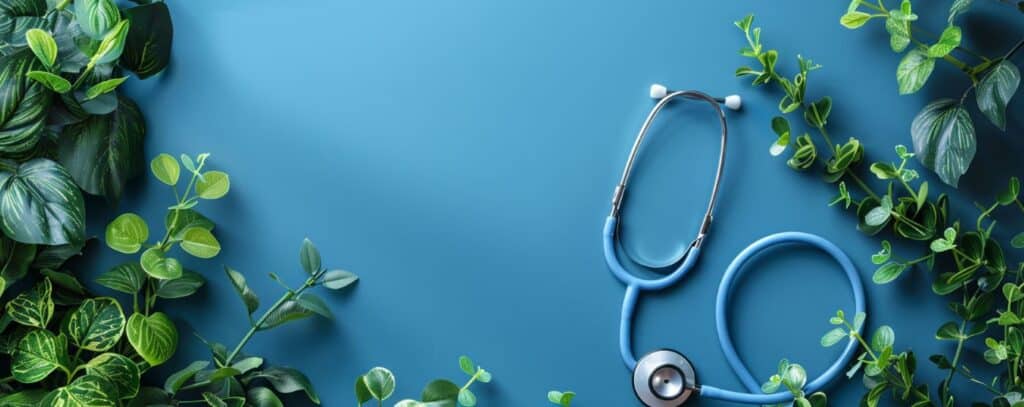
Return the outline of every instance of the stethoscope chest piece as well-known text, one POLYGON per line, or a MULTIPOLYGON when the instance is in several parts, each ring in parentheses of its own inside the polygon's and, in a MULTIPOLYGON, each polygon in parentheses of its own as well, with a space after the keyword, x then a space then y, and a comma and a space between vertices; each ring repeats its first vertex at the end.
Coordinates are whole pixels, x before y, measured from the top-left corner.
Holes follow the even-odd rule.
POLYGON ((633 372, 633 388, 637 397, 648 407, 675 407, 683 405, 693 394, 696 389, 696 374, 692 365, 686 357, 679 353, 672 350, 664 349, 649 353, 639 360, 633 372))

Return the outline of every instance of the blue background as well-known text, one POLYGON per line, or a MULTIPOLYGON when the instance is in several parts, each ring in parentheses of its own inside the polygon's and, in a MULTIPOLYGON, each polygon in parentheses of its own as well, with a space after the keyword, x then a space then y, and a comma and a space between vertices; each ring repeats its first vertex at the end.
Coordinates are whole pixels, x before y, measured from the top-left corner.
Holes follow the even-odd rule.
MULTIPOLYGON (((213 261, 185 261, 210 281, 195 299, 163 303, 183 332, 179 354, 157 377, 207 354, 191 333, 234 344, 248 327, 243 308, 220 269, 223 263, 243 272, 267 304, 281 292, 265 275, 274 271, 296 284, 303 278, 296 259, 300 240, 308 236, 322 249, 326 265, 354 270, 363 280, 348 293, 324 293, 338 320, 308 320, 256 335, 247 351, 307 372, 328 406, 351 405, 353 378, 375 365, 390 367, 398 377, 397 399, 417 396, 424 383, 441 376, 462 382, 456 359, 466 353, 495 374, 495 382, 474 387, 484 406, 544 405, 548 389, 575 390, 579 406, 636 405, 617 347, 617 325, 623 287, 606 271, 599 237, 612 190, 636 131, 651 105, 646 89, 653 81, 718 94, 743 93, 744 111, 729 114, 732 131, 718 214, 698 268, 676 287, 642 298, 636 325, 637 354, 665 346, 685 351, 697 366, 701 382, 740 389, 718 348, 712 310, 718 280, 731 258, 754 239, 781 230, 803 230, 837 241, 855 260, 869 289, 869 325, 891 324, 897 332, 897 347, 914 349, 933 389, 939 375, 925 357, 951 347, 931 339, 937 326, 953 316, 929 289, 931 274, 919 269, 886 286, 870 285, 870 254, 878 250, 878 239, 859 234, 853 214, 827 205, 835 191, 815 174, 797 174, 767 153, 779 94, 752 89, 732 71, 749 62, 736 53, 745 42, 732 21, 756 12, 766 46, 781 50, 781 70, 792 74, 798 52, 825 66, 810 77, 810 98, 833 95, 832 132, 839 141, 854 135, 868 145, 868 160, 893 159, 892 145, 910 144, 909 123, 921 106, 935 97, 960 95, 966 78, 941 63, 930 86, 916 96, 897 96, 894 71, 899 57, 890 52, 880 23, 852 33, 838 25, 844 2, 572 2, 529 0, 502 3, 457 1, 287 2, 258 0, 172 2, 175 31, 173 65, 158 79, 126 85, 146 114, 149 130, 146 154, 212 152, 212 166, 232 173, 231 194, 199 208, 216 221, 224 252, 213 261)), ((816 376, 840 351, 820 348, 819 340, 836 308, 852 308, 851 294, 838 268, 821 253, 787 248, 752 263, 736 294, 731 325, 738 348, 760 378, 769 376, 782 356, 801 362, 816 376)), ((706 105, 683 104, 659 122, 637 168, 625 211, 625 247, 637 256, 661 260, 692 239, 703 210, 717 152, 717 127, 706 105)), ((956 211, 973 220, 973 200, 989 202, 1010 171, 1019 174, 1020 101, 1004 135, 976 114, 980 151, 955 200, 956 211)), ((1005 51, 1023 31, 1014 9, 994 2, 980 2, 964 20, 971 45, 992 55, 1005 51), (998 27, 1001 38, 986 38, 985 28, 998 27)), ((94 235, 119 211, 136 211, 158 226, 172 195, 149 177, 134 184, 116 212, 95 201, 89 214, 94 235)), ((128 258, 97 246, 85 266, 87 279, 128 258)), ((864 390, 856 379, 830 388, 835 405, 853 405, 864 390)), ((918 4, 926 26, 941 31, 948 4, 918 4)), ((982 367, 975 342, 967 358, 972 367, 982 367)), ((965 398, 985 399, 974 386, 961 391, 965 398)), ((918 246, 897 247, 905 257, 917 256, 918 246)))

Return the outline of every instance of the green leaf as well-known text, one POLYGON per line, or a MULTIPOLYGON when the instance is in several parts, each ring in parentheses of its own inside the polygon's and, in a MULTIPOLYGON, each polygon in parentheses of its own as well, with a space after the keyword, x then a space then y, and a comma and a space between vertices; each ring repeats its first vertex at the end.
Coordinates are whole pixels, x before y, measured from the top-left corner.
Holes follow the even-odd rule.
POLYGON ((132 254, 138 252, 149 237, 149 228, 145 221, 139 215, 132 213, 125 213, 114 219, 106 228, 105 236, 108 247, 116 251, 127 254, 132 254))
POLYGON ((0 171, 0 216, 3 232, 14 240, 24 243, 57 245, 83 241, 85 232, 84 223, 84 203, 78 188, 61 166, 47 159, 37 158, 21 164, 13 171, 0 171))
POLYGON ((120 305, 115 299, 107 297, 86 299, 68 315, 67 319, 62 327, 62 331, 76 347, 97 352, 102 352, 112 348, 121 338, 125 325, 125 317, 120 305))
POLYGON ((898 53, 904 51, 910 43, 911 39, 909 27, 907 23, 898 19, 893 17, 886 18, 885 28, 890 35, 890 46, 893 51, 898 53))
POLYGON ((53 66, 57 58, 58 50, 56 42, 52 36, 46 31, 37 28, 33 28, 26 31, 25 35, 27 43, 29 47, 43 65, 49 68, 53 66))
MULTIPOLYGON (((43 66, 28 48, 0 57, 0 154, 7 156, 25 156, 33 151, 44 134, 51 96, 50 91, 43 85, 26 77, 27 72, 41 70, 43 66)), ((0 19, 0 32, 5 30, 0 19)), ((0 7, 0 15, 7 11, 0 7)))
POLYGON ((250 404, 254 407, 284 407, 283 402, 277 397, 275 393, 266 387, 258 386, 249 389, 246 394, 247 398, 246 399, 247 405, 250 404))
POLYGON ((259 307, 259 299, 253 290, 247 285, 245 277, 240 273, 228 267, 225 267, 225 271, 232 283, 237 293, 242 300, 246 307, 247 311, 250 315, 259 307))
POLYGON ((7 303, 5 307, 7 314, 13 321, 26 326, 41 328, 45 329, 53 315, 54 309, 54 304, 52 298, 52 286, 51 282, 48 278, 44 278, 31 289, 20 294, 7 303))
POLYGON ((120 56, 123 51, 130 24, 128 20, 122 20, 109 31, 103 38, 89 62, 91 65, 110 63, 116 61, 120 56))
POLYGON ((953 23, 957 16, 967 11, 971 6, 973 0, 954 0, 949 12, 948 23, 951 24, 953 23))
POLYGON ((1019 69, 1010 61, 1003 61, 991 68, 978 84, 976 90, 976 99, 979 110, 995 125, 1005 131, 1006 121, 1006 107, 1019 87, 1021 77, 1019 69))
POLYGON ((1016 176, 1012 176, 1009 181, 1008 188, 999 194, 997 198, 999 204, 1005 206, 1013 204, 1017 199, 1019 195, 1020 191, 1020 180, 1016 176))
POLYGON ((141 265, 137 262, 129 262, 114 267, 97 278, 96 282, 105 287, 121 292, 129 294, 134 294, 140 291, 146 281, 146 277, 141 265))
POLYGON ((193 377, 200 371, 204 370, 210 363, 209 361, 201 360, 191 363, 183 369, 171 374, 166 380, 164 386, 164 390, 168 393, 173 395, 178 392, 184 384, 193 377))
POLYGON ((896 73, 899 90, 899 94, 904 95, 917 92, 926 83, 934 68, 935 64, 935 60, 922 51, 914 49, 907 53, 901 61, 897 69, 896 73))
POLYGON ((353 273, 342 270, 331 270, 324 273, 322 282, 325 287, 332 290, 340 290, 353 284, 357 281, 359 277, 353 273))
POLYGON ((202 396, 207 405, 211 407, 229 407, 227 403, 222 399, 218 396, 212 393, 208 392, 203 392, 202 396))
POLYGON ((62 336, 57 336, 45 330, 36 329, 29 332, 20 339, 11 360, 11 373, 14 379, 22 383, 35 383, 41 381, 58 368, 64 369, 67 346, 66 339, 62 336))
POLYGON ((321 256, 319 251, 308 238, 303 240, 300 250, 300 263, 303 269, 310 275, 314 274, 320 271, 322 267, 322 263, 321 256))
POLYGON ((936 339, 941 340, 951 340, 955 341, 961 339, 964 335, 960 331, 959 326, 954 322, 947 322, 940 327, 937 331, 935 335, 936 339))
POLYGON ((155 280, 155 286, 156 290, 154 294, 160 298, 173 299, 186 297, 192 295, 201 287, 205 284, 205 279, 199 274, 195 272, 187 270, 183 270, 182 276, 176 279, 168 280, 155 280))
POLYGON ((892 210, 892 199, 887 195, 882 197, 880 205, 867 212, 866 216, 864 216, 864 222, 870 226, 882 226, 890 219, 892 210))
POLYGON ((886 179, 898 179, 900 176, 899 172, 893 165, 888 163, 877 162, 870 165, 870 171, 879 179, 885 180, 886 179))
POLYGON ((792 391, 797 391, 803 388, 806 383, 807 378, 805 369, 800 364, 789 364, 782 377, 783 383, 792 391))
POLYGON ((260 357, 251 356, 253 357, 247 357, 236 362, 231 365, 232 368, 238 370, 239 374, 243 374, 259 367, 264 363, 264 359, 260 357))
POLYGON ((927 105, 914 119, 911 128, 911 132, 917 157, 924 166, 936 172, 942 181, 952 186, 957 186, 960 176, 965 173, 974 157, 976 149, 975 130, 969 114, 956 101, 949 99, 941 99, 927 105))
POLYGON ((303 391, 312 402, 316 404, 320 404, 320 399, 308 378, 301 372, 292 368, 280 367, 275 366, 267 369, 253 376, 253 379, 259 378, 266 379, 278 393, 288 394, 299 391, 303 391))
POLYGON ((571 391, 562 392, 558 391, 550 391, 548 394, 548 400, 553 403, 559 405, 563 407, 569 407, 573 398, 577 395, 571 391))
POLYGON ((220 243, 208 229, 201 227, 191 227, 183 231, 182 238, 180 245, 184 251, 196 257, 206 259, 212 258, 219 254, 221 247, 220 243))
POLYGON ((74 11, 76 19, 83 32, 93 39, 98 40, 103 39, 105 34, 121 21, 120 11, 113 0, 76 0, 74 3, 74 11))
POLYGON ((797 137, 795 144, 795 150, 793 156, 786 162, 787 166, 796 170, 804 170, 813 165, 817 157, 817 151, 815 146, 807 133, 797 137))
POLYGON ((141 373, 137 364, 130 359, 122 355, 115 353, 104 353, 95 357, 85 365, 87 375, 93 375, 104 378, 112 384, 116 392, 110 395, 117 399, 128 399, 133 398, 137 395, 139 390, 141 373))
POLYGON ((876 330, 871 340, 871 347, 875 352, 880 352, 887 347, 891 347, 894 343, 895 335, 891 327, 884 325, 876 330))
POLYGON ((871 259, 873 264, 878 265, 882 264, 888 261, 891 257, 892 252, 891 245, 886 239, 881 242, 881 250, 878 252, 872 255, 871 259))
POLYGON ((941 58, 947 55, 961 44, 962 36, 961 28, 953 25, 948 25, 941 34, 937 43, 929 47, 928 52, 928 56, 932 58, 941 58))
POLYGON ((175 186, 178 182, 180 174, 180 167, 177 160, 172 156, 165 153, 161 153, 155 157, 150 163, 150 167, 152 172, 157 179, 163 183, 170 186, 175 186))
POLYGON ((806 108, 804 117, 806 122, 813 127, 819 128, 823 127, 827 124, 830 114, 832 106, 832 101, 830 97, 827 96, 811 104, 806 108))
POLYGON ((306 292, 295 298, 295 301, 302 307, 317 314, 329 319, 333 319, 333 315, 329 308, 322 299, 311 293, 306 292))
POLYGON ((132 22, 128 33, 124 50, 120 60, 120 65, 128 70, 136 73, 140 79, 145 79, 160 72, 169 64, 172 45, 173 27, 170 12, 164 2, 152 2, 125 10, 125 18, 132 22))
POLYGON ((113 407, 117 406, 117 386, 111 382, 108 378, 97 375, 87 374, 76 379, 69 385, 56 390, 50 405, 55 406, 78 407, 113 407))
POLYGON ((171 405, 172 402, 168 394, 161 389, 156 387, 145 386, 147 387, 141 387, 138 396, 126 405, 126 407, 143 407, 164 406, 171 405))
POLYGON ((872 278, 873 282, 877 284, 886 284, 898 278, 906 269, 908 267, 906 263, 894 262, 889 262, 877 269, 872 278))
POLYGON ((129 318, 126 331, 129 342, 139 355, 143 357, 151 366, 157 366, 167 361, 173 356, 178 344, 178 333, 173 323, 163 312, 155 312, 148 316, 136 313, 129 318))
POLYGON ((263 330, 270 329, 281 325, 285 323, 306 318, 314 314, 313 312, 300 304, 295 300, 287 300, 279 307, 269 314, 264 322, 258 329, 263 330))
POLYGON ((374 367, 367 372, 364 376, 364 381, 368 390, 373 397, 378 400, 386 400, 393 394, 395 387, 395 377, 388 369, 381 367, 374 367))
POLYGON ((476 367, 472 360, 467 356, 464 355, 459 357, 459 365, 461 370, 468 375, 473 376, 476 372, 476 367))
POLYGON ((85 100, 90 100, 102 95, 113 91, 126 80, 129 78, 127 76, 105 80, 94 85, 87 89, 85 94, 86 96, 85 100))
POLYGON ((829 331, 822 337, 820 342, 823 347, 830 347, 838 343, 849 336, 846 330, 840 327, 838 327, 829 331))
POLYGON ((34 389, 30 390, 21 391, 3 396, 0 396, 0 405, 10 407, 37 407, 49 391, 41 389, 34 389))
POLYGON ((227 173, 219 171, 209 171, 202 174, 202 178, 197 182, 195 188, 197 195, 201 198, 211 200, 220 198, 224 196, 229 192, 230 186, 230 179, 227 173))
POLYGON ((840 19, 840 24, 849 29, 855 29, 860 27, 867 23, 872 17, 871 15, 863 12, 855 11, 850 11, 843 15, 840 19))
POLYGON ((468 407, 472 407, 476 405, 477 399, 470 389, 466 388, 461 389, 458 395, 458 403, 462 406, 468 407))
POLYGON ((1024 248, 1024 232, 1022 232, 1017 234, 1012 238, 1011 242, 1011 246, 1014 248, 1019 249, 1024 248))
POLYGON ((165 253, 157 247, 153 247, 144 251, 141 257, 140 262, 143 269, 149 276, 159 279, 175 279, 181 277, 183 273, 183 268, 179 261, 175 258, 165 257, 165 253))
POLYGON ((856 312, 853 323, 854 331, 859 332, 863 326, 867 315, 863 312, 856 312))
MULTIPOLYGON (((37 246, 29 244, 21 244, 0 234, 0 260, 4 266, 0 270, 0 278, 4 279, 8 282, 16 281, 24 277, 27 272, 30 268, 45 268, 35 264, 42 263, 38 258, 44 253, 38 253, 37 246)), ((45 245, 44 250, 50 247, 45 245)))
POLYGON ((373 397, 366 385, 365 376, 361 375, 356 379, 354 387, 354 391, 357 399, 357 404, 361 405, 368 401, 372 399, 373 397))
POLYGON ((435 380, 426 385, 421 395, 421 400, 425 402, 445 402, 454 403, 458 395, 460 387, 454 383, 448 380, 435 380))
POLYGON ((193 209, 175 209, 168 212, 165 218, 165 226, 175 240, 182 240, 184 232, 190 228, 195 227, 200 227, 212 232, 216 225, 209 219, 193 209))
POLYGON ((135 103, 126 96, 106 94, 116 101, 116 109, 112 114, 102 115, 91 115, 86 120, 66 126, 61 133, 57 148, 57 157, 81 188, 92 195, 102 195, 110 202, 118 202, 127 182, 143 173, 145 168, 143 156, 143 141, 146 131, 143 116, 135 103))

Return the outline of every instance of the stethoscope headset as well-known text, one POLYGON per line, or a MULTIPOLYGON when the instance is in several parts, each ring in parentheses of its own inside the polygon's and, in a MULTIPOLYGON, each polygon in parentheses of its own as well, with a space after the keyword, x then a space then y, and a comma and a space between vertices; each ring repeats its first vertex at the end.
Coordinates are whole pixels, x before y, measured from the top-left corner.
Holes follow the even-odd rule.
MULTIPOLYGON (((731 391, 698 382, 696 372, 690 361, 680 352, 669 349, 656 350, 637 360, 632 351, 632 321, 640 292, 660 290, 675 284, 695 265, 712 222, 721 178, 723 173, 728 132, 726 118, 720 103, 733 110, 739 110, 742 104, 739 96, 733 95, 723 98, 715 98, 701 92, 691 90, 671 91, 658 84, 651 86, 650 96, 657 101, 644 122, 637 135, 620 180, 614 191, 610 213, 605 222, 603 233, 605 259, 613 275, 626 286, 620 321, 620 353, 627 368, 633 371, 632 386, 638 399, 645 405, 651 407, 673 407, 682 405, 694 395, 707 398, 747 404, 771 404, 792 401, 792 395, 785 391, 769 394, 761 393, 759 384, 736 352, 728 328, 726 312, 735 279, 742 273, 743 267, 749 260, 767 249, 784 244, 805 244, 826 252, 843 268, 853 290, 856 312, 864 312, 864 299, 863 288, 856 269, 852 262, 842 250, 822 237, 802 232, 782 232, 763 237, 745 248, 730 264, 724 274, 718 289, 716 301, 716 326, 721 348, 733 371, 737 374, 747 391, 731 391), (717 114, 721 127, 721 144, 715 177, 707 207, 696 237, 667 264, 651 264, 633 260, 638 265, 654 272, 675 266, 674 271, 653 279, 640 278, 626 270, 619 260, 617 252, 620 213, 633 166, 643 141, 652 123, 662 109, 674 99, 687 99, 706 102, 711 105, 717 114)), ((857 343, 851 340, 836 361, 821 375, 807 384, 805 389, 808 393, 819 390, 835 378, 851 360, 857 350, 857 343)))

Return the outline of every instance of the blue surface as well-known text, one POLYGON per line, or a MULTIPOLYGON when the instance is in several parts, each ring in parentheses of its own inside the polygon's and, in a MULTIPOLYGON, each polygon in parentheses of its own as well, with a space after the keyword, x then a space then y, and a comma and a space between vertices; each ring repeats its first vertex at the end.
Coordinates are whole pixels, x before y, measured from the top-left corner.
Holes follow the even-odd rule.
MULTIPOLYGON (((846 2, 701 2, 665 0, 608 4, 531 0, 501 3, 456 1, 292 2, 257 0, 174 2, 174 65, 159 79, 127 85, 145 112, 150 131, 146 154, 211 151, 213 165, 233 174, 230 197, 202 209, 214 220, 225 251, 214 261, 186 261, 211 281, 196 299, 164 305, 184 331, 180 353, 168 369, 207 355, 188 331, 233 344, 247 327, 244 310, 221 271, 222 263, 241 270, 266 301, 280 293, 268 271, 298 282, 297 246, 307 235, 324 251, 325 264, 357 271, 363 279, 353 291, 328 297, 338 321, 304 321, 256 336, 249 351, 308 372, 327 406, 352 405, 352 380, 373 365, 388 366, 398 375, 398 397, 414 397, 434 377, 462 378, 455 359, 467 353, 495 374, 495 383, 475 387, 483 406, 544 405, 548 389, 575 389, 580 406, 636 405, 617 348, 617 324, 624 287, 609 274, 602 257, 601 229, 628 146, 652 103, 645 95, 652 81, 719 94, 743 93, 745 111, 730 114, 731 137, 720 206, 700 263, 677 287, 643 298, 636 323, 638 352, 664 347, 680 348, 696 363, 700 381, 729 389, 742 389, 718 348, 713 315, 715 289, 727 264, 745 245, 766 234, 786 230, 814 232, 842 245, 868 281, 878 240, 856 233, 853 215, 825 205, 835 192, 815 175, 798 175, 767 154, 778 95, 753 90, 731 72, 746 61, 735 52, 744 42, 731 21, 756 12, 767 45, 781 50, 784 70, 792 73, 796 51, 826 66, 812 75, 810 95, 834 95, 833 132, 840 140, 852 134, 867 143, 869 157, 891 157, 891 145, 910 142, 908 128, 913 115, 931 97, 959 95, 963 79, 943 64, 936 77, 956 84, 911 96, 897 97, 894 75, 898 57, 889 52, 881 26, 850 33, 837 24, 846 2)), ((841 350, 819 348, 819 340, 836 308, 853 308, 847 283, 827 254, 788 248, 756 260, 736 291, 731 320, 737 349, 760 379, 771 375, 779 357, 801 362, 816 376, 841 350)), ((697 230, 714 164, 718 126, 704 106, 688 103, 660 121, 635 175, 623 225, 627 250, 650 259, 667 258, 697 230)), ((868 285, 869 325, 893 324, 899 348, 913 347, 929 384, 938 382, 926 356, 949 348, 931 338, 936 328, 950 317, 942 300, 929 293, 929 274, 918 270, 887 286, 868 285)), ((1019 149, 1020 101, 1005 136, 975 117, 981 136, 979 157, 955 204, 959 210, 988 197, 1005 182, 1006 161, 1019 149)), ((967 19, 969 39, 986 26, 1011 32, 982 50, 1003 50, 1023 29, 1009 7, 982 1, 967 19)), ((172 196, 149 178, 131 187, 120 209, 137 211, 156 224, 172 196)), ((834 405, 853 405, 863 390, 857 380, 832 387, 834 405)), ((85 265, 92 275, 127 258, 105 252, 85 265)), ((94 204, 89 215, 96 234, 115 212, 94 204)), ((938 28, 947 4, 921 4, 918 8, 938 28)), ((961 394, 984 398, 972 387, 961 394)), ((972 367, 984 364, 972 350, 972 367)))

